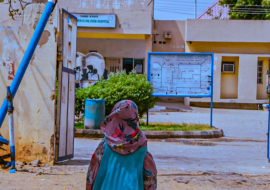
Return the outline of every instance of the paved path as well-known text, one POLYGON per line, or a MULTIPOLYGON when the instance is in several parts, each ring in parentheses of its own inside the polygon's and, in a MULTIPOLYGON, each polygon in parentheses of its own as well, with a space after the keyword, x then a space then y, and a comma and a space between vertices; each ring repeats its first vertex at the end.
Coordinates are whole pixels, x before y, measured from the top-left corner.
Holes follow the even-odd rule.
MULTIPOLYGON (((182 171, 201 171, 205 172, 208 171, 225 172, 248 173, 253 173, 262 174, 270 172, 270 164, 268 164, 266 157, 266 142, 255 142, 251 141, 247 142, 240 142, 225 138, 224 139, 214 140, 204 140, 170 139, 163 142, 159 140, 155 141, 150 140, 148 143, 148 149, 154 157, 158 169, 161 174, 176 174, 182 171)), ((75 156, 73 165, 74 164, 82 163, 87 165, 100 140, 86 139, 75 139, 75 156)))
MULTIPOLYGON (((163 173, 176 173, 182 170, 195 171, 216 171, 229 172, 266 173, 270 172, 270 165, 267 161, 267 140, 266 136, 268 119, 268 112, 258 111, 234 110, 215 109, 214 112, 213 122, 215 126, 224 130, 226 137, 221 139, 203 140, 182 139, 166 140, 166 142, 149 140, 148 147, 149 151, 152 153, 157 164, 158 169, 163 173)), ((176 112, 178 113, 169 112, 169 115, 150 115, 150 122, 194 123, 209 124, 210 110, 203 108, 193 108, 195 112, 191 113, 176 112)), ((100 140, 80 139, 75 139, 75 160, 90 160, 91 156, 98 144, 100 140)))
MULTIPOLYGON (((249 138, 254 139, 267 140, 266 134, 268 130, 268 111, 240 110, 216 109, 214 109, 213 114, 213 124, 215 127, 223 129, 225 134, 227 137, 242 138, 249 138)), ((151 122, 157 122, 180 123, 189 123, 206 124, 210 124, 210 109, 202 108, 194 108, 193 106, 194 113, 184 112, 171 112, 166 115, 150 115, 149 120, 151 122)))

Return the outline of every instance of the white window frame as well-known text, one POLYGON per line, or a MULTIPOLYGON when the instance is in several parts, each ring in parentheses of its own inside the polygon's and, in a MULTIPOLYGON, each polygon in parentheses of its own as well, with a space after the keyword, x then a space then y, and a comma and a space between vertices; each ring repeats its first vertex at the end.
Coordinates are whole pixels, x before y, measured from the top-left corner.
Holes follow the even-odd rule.
POLYGON ((227 61, 229 62, 223 61, 222 64, 222 73, 230 73, 234 74, 235 72, 235 62, 231 62, 227 61), (233 65, 233 71, 224 71, 224 66, 226 66, 227 65, 233 65))

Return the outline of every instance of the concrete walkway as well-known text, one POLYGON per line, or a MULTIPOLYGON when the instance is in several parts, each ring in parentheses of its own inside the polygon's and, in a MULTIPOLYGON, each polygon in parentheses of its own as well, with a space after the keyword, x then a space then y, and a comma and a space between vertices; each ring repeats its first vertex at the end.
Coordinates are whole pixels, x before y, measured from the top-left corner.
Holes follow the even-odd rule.
MULTIPOLYGON (((267 153, 267 143, 258 141, 257 142, 251 141, 245 141, 239 142, 236 140, 232 141, 226 138, 216 140, 200 140, 174 139, 173 141, 167 140, 165 142, 149 140, 148 145, 148 149, 154 157, 160 175, 163 174, 177 174, 183 171, 201 171, 205 172, 208 171, 225 172, 248 173, 254 173, 259 174, 270 173, 270 165, 267 161, 266 155, 267 153)), ((91 157, 99 143, 101 140, 87 139, 75 139, 75 155, 74 160, 64 163, 68 165, 87 165, 89 162, 91 157)))
MULTIPOLYGON (((223 129, 226 136, 228 137, 250 139, 267 140, 266 134, 268 130, 268 111, 240 110, 216 109, 214 109, 213 114, 213 124, 215 127, 223 129)), ((204 108, 196 108, 192 107, 193 112, 170 112, 166 115, 150 115, 149 120, 151 122, 186 123, 210 124, 210 109, 204 108)))
MULTIPOLYGON (((160 140, 149 140, 148 149, 153 155, 160 173, 166 173, 170 174, 182 171, 210 171, 248 173, 256 173, 261 174, 270 172, 270 165, 267 160, 267 141, 266 131, 267 133, 268 112, 258 111, 233 110, 214 109, 213 122, 215 126, 224 130, 226 137, 218 139, 205 140, 179 139, 169 139, 164 141, 160 140)), ((209 124, 210 120, 210 109, 198 108, 193 108, 195 112, 191 113, 176 112, 178 113, 169 112, 168 115, 150 115, 150 122, 192 123, 209 124)), ((84 165, 88 163, 97 146, 101 139, 75 139, 75 157, 71 163, 84 165)))

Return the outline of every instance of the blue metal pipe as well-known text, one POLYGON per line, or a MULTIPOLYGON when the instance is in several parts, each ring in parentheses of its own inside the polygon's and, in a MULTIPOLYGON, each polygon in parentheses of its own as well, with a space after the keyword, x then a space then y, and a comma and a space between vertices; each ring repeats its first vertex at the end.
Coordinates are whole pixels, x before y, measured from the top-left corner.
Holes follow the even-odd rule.
MULTIPOLYGON (((36 48, 43 32, 47 22, 54 8, 55 4, 55 0, 48 0, 48 1, 39 21, 32 37, 26 51, 19 67, 17 71, 10 87, 11 91, 12 97, 15 97, 17 91, 25 73, 28 66, 36 48)), ((8 110, 8 103, 6 99, 4 99, 4 101, 1 107, 0 112, 0 129, 2 125, 8 110)))
POLYGON ((8 85, 7 90, 7 96, 8 106, 9 122, 9 128, 10 144, 11 161, 11 169, 14 169, 16 165, 15 164, 15 145, 14 130, 14 126, 13 109, 14 111, 13 104, 13 98, 11 94, 10 88, 8 85))
POLYGON ((212 54, 212 61, 211 76, 211 104, 210 123, 211 128, 213 128, 213 96, 214 90, 213 92, 214 84, 214 54, 212 54))
MULTIPOLYGON (((267 77, 268 81, 267 88, 268 86, 267 91, 267 92, 269 95, 268 100, 269 98, 269 103, 268 108, 269 106, 268 113, 268 126, 267 141, 267 156, 269 164, 270 162, 270 148, 269 150, 270 146, 270 93, 269 89, 270 91, 269 87, 270 81, 269 82, 270 78, 270 70, 267 70, 267 77)), ((270 58, 269 60, 269 65, 270 63, 270 58)))

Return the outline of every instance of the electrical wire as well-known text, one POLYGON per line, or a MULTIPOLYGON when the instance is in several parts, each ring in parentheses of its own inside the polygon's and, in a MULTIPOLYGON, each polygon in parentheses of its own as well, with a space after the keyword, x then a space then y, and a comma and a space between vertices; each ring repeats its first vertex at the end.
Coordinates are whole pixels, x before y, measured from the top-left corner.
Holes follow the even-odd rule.
POLYGON ((175 13, 189 15, 193 15, 195 14, 186 13, 174 11, 170 11, 164 10, 155 9, 155 10, 165 12, 175 13))

